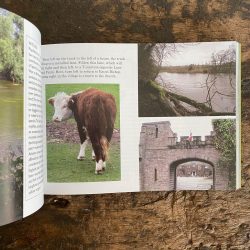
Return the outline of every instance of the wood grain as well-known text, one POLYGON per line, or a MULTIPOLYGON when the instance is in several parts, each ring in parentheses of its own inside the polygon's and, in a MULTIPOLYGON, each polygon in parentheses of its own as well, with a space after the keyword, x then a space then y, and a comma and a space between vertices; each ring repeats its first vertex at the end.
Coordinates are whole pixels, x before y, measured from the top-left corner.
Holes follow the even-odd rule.
MULTIPOLYGON (((242 173, 243 187, 239 190, 232 192, 152 192, 98 195, 66 196, 60 197, 46 196, 43 208, 33 215, 23 220, 0 228, 0 249, 7 249, 250 249, 250 110, 250 97, 244 96, 243 101, 242 141, 243 169, 242 173)), ((116 0, 112 1, 104 0, 91 1, 69 0, 40 1, 36 0, 0 0, 0 6, 19 14, 31 21, 39 28, 42 34, 43 44, 51 43, 84 42, 176 42, 199 41, 234 40, 239 41, 242 45, 242 79, 250 79, 250 1, 246 0, 171 0, 116 0)))

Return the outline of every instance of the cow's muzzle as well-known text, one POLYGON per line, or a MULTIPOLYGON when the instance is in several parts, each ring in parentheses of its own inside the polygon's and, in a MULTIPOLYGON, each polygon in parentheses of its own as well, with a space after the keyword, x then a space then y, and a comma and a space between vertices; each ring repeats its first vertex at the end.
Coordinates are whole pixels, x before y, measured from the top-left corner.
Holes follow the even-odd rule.
POLYGON ((57 117, 52 119, 54 120, 52 121, 56 122, 60 122, 61 120, 57 117))

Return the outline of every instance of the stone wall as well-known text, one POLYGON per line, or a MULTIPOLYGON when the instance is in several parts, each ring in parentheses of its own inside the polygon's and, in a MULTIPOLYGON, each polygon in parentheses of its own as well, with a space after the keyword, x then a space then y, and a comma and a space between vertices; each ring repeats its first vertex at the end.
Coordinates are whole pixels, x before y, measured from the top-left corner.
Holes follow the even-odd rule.
POLYGON ((195 143, 188 146, 184 143, 183 136, 181 142, 177 142, 177 135, 172 131, 170 122, 161 122, 159 123, 146 123, 142 125, 140 145, 140 180, 141 190, 149 191, 152 190, 156 191, 171 190, 175 189, 176 185, 176 170, 177 166, 183 163, 193 161, 200 161, 211 165, 213 169, 214 189, 219 190, 224 190, 228 188, 228 173, 226 169, 218 169, 218 162, 221 156, 213 144, 211 135, 206 137, 205 141, 201 141, 200 137, 195 143))

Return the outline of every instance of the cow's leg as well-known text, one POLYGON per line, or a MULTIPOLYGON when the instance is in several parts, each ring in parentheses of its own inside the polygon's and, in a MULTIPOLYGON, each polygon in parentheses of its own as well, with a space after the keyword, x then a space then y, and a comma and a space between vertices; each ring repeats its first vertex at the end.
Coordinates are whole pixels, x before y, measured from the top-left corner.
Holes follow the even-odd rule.
POLYGON ((103 164, 102 170, 105 171, 106 167, 106 161, 104 161, 103 164))
POLYGON ((104 169, 103 164, 104 164, 103 157, 102 148, 99 140, 97 139, 99 138, 90 138, 95 156, 96 166, 95 170, 95 174, 101 174, 103 169, 104 169))
POLYGON ((85 159, 85 151, 88 141, 87 137, 86 128, 82 128, 84 127, 80 124, 77 124, 80 140, 81 144, 80 145, 80 150, 78 155, 77 160, 81 160, 85 159))
POLYGON ((112 125, 110 128, 109 126, 106 132, 106 137, 108 141, 109 142, 110 142, 113 134, 114 127, 112 125))
POLYGON ((96 161, 96 165, 95 174, 102 174, 103 166, 103 162, 100 158, 100 161, 99 159, 97 163, 96 161))
POLYGON ((103 163, 101 151, 102 151, 101 146, 99 143, 97 143, 93 145, 93 149, 95 154, 95 159, 96 163, 95 174, 99 174, 102 173, 103 167, 103 163))
POLYGON ((99 159, 97 163, 96 161, 96 168, 95 173, 98 174, 102 173, 102 171, 105 171, 106 167, 106 161, 103 161, 101 158, 100 161, 99 159))
POLYGON ((80 145, 80 150, 77 158, 78 160, 82 160, 85 159, 85 153, 86 147, 88 143, 88 139, 87 139, 82 143, 80 145))
POLYGON ((94 150, 92 148, 92 160, 94 161, 96 159, 94 150))

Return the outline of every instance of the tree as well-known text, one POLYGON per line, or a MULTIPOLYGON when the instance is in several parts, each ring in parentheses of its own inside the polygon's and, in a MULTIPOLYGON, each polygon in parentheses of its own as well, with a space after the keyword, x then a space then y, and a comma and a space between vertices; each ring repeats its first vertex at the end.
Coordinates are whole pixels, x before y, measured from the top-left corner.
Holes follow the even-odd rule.
POLYGON ((191 71, 193 69, 194 65, 192 64, 191 63, 188 67, 188 71, 191 71))
POLYGON ((143 44, 139 44, 138 46, 139 62, 138 68, 139 68, 138 78, 139 76, 139 82, 142 81, 146 81, 155 80, 159 73, 161 69, 164 60, 168 57, 174 54, 177 50, 177 45, 175 44, 159 43, 145 43, 143 44))
POLYGON ((1 11, 0 14, 0 77, 10 81, 15 82, 22 83, 23 81, 23 40, 24 42, 23 35, 23 20, 22 18, 7 11, 1 11))
POLYGON ((235 74, 236 64, 236 52, 234 47, 230 47, 226 50, 222 50, 217 53, 213 53, 211 57, 210 68, 209 72, 207 74, 206 81, 200 85, 202 88, 206 88, 207 93, 205 102, 212 110, 213 108, 213 99, 216 95, 232 97, 235 96, 235 87, 233 83, 233 75, 235 74), (228 76, 228 80, 231 87, 231 91, 227 93, 219 91, 216 86, 219 74, 220 74, 225 72, 228 76))
POLYGON ((219 163, 219 167, 227 168, 229 172, 229 185, 231 188, 235 188, 236 168, 236 121, 233 119, 218 119, 212 121, 213 128, 215 132, 215 146, 221 153, 221 159, 219 163))
MULTIPOLYGON (((186 45, 175 44, 157 43, 149 43, 145 44, 139 44, 139 66, 138 64, 139 72, 139 114, 145 116, 153 116, 156 114, 150 114, 149 110, 159 113, 156 109, 160 108, 162 116, 169 116, 206 115, 210 116, 221 115, 234 115, 235 111, 217 112, 219 111, 214 110, 213 104, 213 100, 216 95, 222 95, 231 97, 235 95, 235 89, 232 76, 235 72, 235 50, 234 46, 230 47, 226 50, 224 50, 212 55, 210 64, 206 65, 207 77, 204 83, 201 83, 201 88, 206 88, 206 92, 207 94, 205 100, 200 102, 181 95, 176 92, 175 86, 171 83, 164 81, 158 76, 162 68, 162 64, 167 62, 167 59, 177 53, 180 46, 182 47, 186 45), (233 90, 228 93, 223 93, 217 88, 216 83, 219 73, 227 73, 229 77, 229 83, 233 90), (160 104, 154 106, 153 103, 156 103, 156 99, 160 104), (154 85, 160 85, 160 88, 155 88, 154 85), (152 104, 155 108, 151 108, 152 104), (154 80, 158 77, 157 81, 154 80), (159 92, 158 94, 155 90, 159 92)), ((205 66, 203 65, 196 65, 190 64, 187 70, 191 71, 195 68, 205 66)))
POLYGON ((156 45, 155 43, 142 43, 138 45, 138 59, 139 63, 138 68, 138 72, 139 84, 150 80, 154 80, 154 78, 157 72, 157 66, 152 55, 153 50, 156 45))
MULTIPOLYGON (((138 48, 139 60, 138 70, 139 86, 139 112, 140 116, 155 116, 157 112, 161 116, 176 116, 199 115, 229 115, 234 113, 222 112, 216 112, 213 108, 211 104, 212 97, 210 91, 210 86, 204 85, 202 87, 207 87, 209 93, 207 99, 201 103, 182 95, 175 93, 173 85, 170 83, 162 82, 161 84, 155 81, 162 67, 163 62, 166 62, 167 58, 173 56, 173 54, 178 52, 178 48, 176 44, 156 43, 149 43, 145 44, 139 44, 138 48), (159 87, 154 85, 161 85, 159 87)), ((177 45, 181 47, 185 45, 177 45)))
POLYGON ((12 19, 10 16, 6 16, 6 15, 2 13, 2 15, 0 12, 0 38, 2 39, 6 39, 11 40, 13 32, 12 19))

